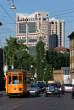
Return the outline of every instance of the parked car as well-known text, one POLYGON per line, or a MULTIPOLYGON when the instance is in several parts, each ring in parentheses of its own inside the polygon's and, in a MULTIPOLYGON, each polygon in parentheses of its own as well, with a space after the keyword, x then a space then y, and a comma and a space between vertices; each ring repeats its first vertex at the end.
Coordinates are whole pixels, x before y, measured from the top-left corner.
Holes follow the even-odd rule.
POLYGON ((31 96, 38 96, 39 94, 39 88, 36 84, 32 84, 29 90, 30 97, 31 96))
POLYGON ((67 92, 72 92, 72 84, 64 84, 64 91, 67 92))

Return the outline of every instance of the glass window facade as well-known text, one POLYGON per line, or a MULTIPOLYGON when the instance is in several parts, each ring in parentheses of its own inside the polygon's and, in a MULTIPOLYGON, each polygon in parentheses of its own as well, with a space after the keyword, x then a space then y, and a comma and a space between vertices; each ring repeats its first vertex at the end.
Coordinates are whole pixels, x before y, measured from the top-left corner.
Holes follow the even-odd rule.
POLYGON ((28 38, 28 42, 33 43, 37 42, 37 36, 34 37, 30 36, 28 38))
POLYGON ((19 33, 26 33, 26 24, 24 24, 20 23, 19 26, 19 33))
POLYGON ((37 39, 29 39, 29 42, 33 42, 31 43, 37 42, 37 39))
POLYGON ((53 34, 54 35, 50 35, 49 40, 49 48, 56 48, 58 45, 58 36, 53 34))
POLYGON ((26 39, 20 39, 22 40, 18 40, 18 43, 26 43, 26 39))
POLYGON ((31 33, 35 33, 36 31, 36 22, 29 22, 28 25, 28 32, 31 33))

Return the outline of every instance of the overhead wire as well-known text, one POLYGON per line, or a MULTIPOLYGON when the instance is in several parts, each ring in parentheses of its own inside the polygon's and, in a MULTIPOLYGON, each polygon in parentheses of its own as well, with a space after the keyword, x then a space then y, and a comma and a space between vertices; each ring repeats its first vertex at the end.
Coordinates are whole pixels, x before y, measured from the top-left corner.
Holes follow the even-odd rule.
MULTIPOLYGON (((8 12, 2 4, 0 4, 0 7, 4 12, 6 15, 4 15, 0 17, 4 17, 6 21, 6 17, 8 17, 12 21, 12 23, 7 23, 7 22, 6 23, 4 22, 3 26, 1 27, 0 29, 1 30, 1 28, 2 28, 3 31, 0 32, 6 33, 6 29, 11 31, 8 31, 8 33, 14 32, 12 31, 12 29, 8 26, 8 29, 7 29, 7 26, 6 25, 13 25, 14 24, 15 25, 16 24, 16 20, 13 19, 13 17, 8 12), (3 28, 6 27, 6 29, 3 28), (5 25, 4 25, 5 24, 5 25)), ((16 31, 14 31, 16 33, 16 31)), ((11 27, 13 27, 11 26, 11 27)))
POLYGON ((7 15, 9 15, 7 16, 15 22, 15 20, 13 18, 6 10, 1 3, 0 6, 4 11, 6 14, 7 15))
POLYGON ((73 13, 74 9, 74 8, 69 8, 71 9, 67 9, 63 10, 56 14, 53 15, 55 16, 59 16, 64 15, 69 13, 73 13))

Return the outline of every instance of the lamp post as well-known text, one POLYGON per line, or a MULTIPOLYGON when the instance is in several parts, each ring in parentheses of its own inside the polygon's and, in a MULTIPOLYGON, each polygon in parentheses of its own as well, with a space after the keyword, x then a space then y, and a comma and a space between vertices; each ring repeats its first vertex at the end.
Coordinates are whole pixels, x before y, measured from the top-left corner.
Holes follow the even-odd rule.
POLYGON ((34 80, 34 76, 33 71, 34 67, 33 69, 33 65, 30 66, 31 68, 32 80, 34 80))

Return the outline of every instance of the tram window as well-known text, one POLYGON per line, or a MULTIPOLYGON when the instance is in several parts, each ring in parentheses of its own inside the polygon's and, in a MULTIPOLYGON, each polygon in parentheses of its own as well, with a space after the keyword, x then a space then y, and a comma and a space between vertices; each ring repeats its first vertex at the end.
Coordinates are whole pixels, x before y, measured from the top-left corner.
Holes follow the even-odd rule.
POLYGON ((19 83, 22 84, 22 75, 19 75, 19 83))
POLYGON ((18 80, 16 75, 14 76, 13 77, 13 84, 18 84, 18 80))
POLYGON ((9 76, 9 84, 11 84, 11 76, 9 76))

